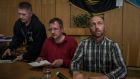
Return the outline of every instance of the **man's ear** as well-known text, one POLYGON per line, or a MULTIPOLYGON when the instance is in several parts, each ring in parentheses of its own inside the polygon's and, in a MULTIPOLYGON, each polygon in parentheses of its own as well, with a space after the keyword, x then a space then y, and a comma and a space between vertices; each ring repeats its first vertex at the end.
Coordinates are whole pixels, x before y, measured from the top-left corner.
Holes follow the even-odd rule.
POLYGON ((64 33, 64 28, 60 28, 63 33, 64 33))
POLYGON ((31 17, 33 15, 32 11, 31 13, 31 17))
POLYGON ((31 11, 29 11, 31 17, 33 14, 33 12, 31 11))

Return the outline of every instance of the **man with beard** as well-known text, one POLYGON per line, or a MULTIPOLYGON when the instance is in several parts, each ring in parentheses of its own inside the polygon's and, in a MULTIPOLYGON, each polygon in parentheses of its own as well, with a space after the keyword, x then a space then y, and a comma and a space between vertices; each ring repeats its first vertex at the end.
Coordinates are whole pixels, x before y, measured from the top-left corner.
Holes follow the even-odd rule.
POLYGON ((91 36, 86 39, 82 40, 78 46, 75 54, 72 60, 71 69, 71 70, 73 74, 73 78, 76 79, 86 79, 87 77, 86 77, 80 73, 80 70, 86 71, 93 72, 101 73, 102 75, 94 77, 90 77, 87 78, 95 79, 119 79, 124 78, 127 73, 126 65, 125 64, 123 60, 123 58, 121 54, 121 51, 117 43, 114 42, 105 36, 105 28, 104 19, 100 16, 94 16, 90 18, 89 23, 89 29, 91 33, 91 36))
POLYGON ((14 52, 18 47, 23 46, 23 44, 27 46, 26 50, 27 50, 26 52, 18 56, 17 55, 15 60, 22 60, 29 61, 33 61, 37 58, 40 53, 41 48, 43 43, 46 38, 46 31, 44 26, 40 21, 37 16, 32 13, 32 7, 30 3, 26 2, 20 2, 18 6, 18 10, 19 18, 15 23, 13 31, 13 36, 12 41, 2 56, 2 57, 9 56, 14 56, 15 54, 15 52, 14 52))
POLYGON ((45 40, 44 44, 43 45, 41 53, 37 60, 38 61, 43 60, 47 60, 52 63, 51 66, 54 67, 70 67, 71 61, 72 59, 77 46, 77 42, 76 41, 73 37, 66 35, 66 33, 64 33, 64 29, 62 20, 56 17, 57 18, 52 18, 49 22, 49 27, 48 31, 50 32, 51 36, 45 40))

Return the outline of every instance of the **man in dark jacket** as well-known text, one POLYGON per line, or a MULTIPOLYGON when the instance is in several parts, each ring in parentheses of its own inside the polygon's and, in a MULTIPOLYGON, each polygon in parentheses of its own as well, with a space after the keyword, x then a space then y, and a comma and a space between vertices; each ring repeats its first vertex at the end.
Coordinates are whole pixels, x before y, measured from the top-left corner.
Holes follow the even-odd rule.
POLYGON ((20 60, 33 61, 37 58, 40 53, 41 48, 43 43, 47 36, 46 35, 46 31, 44 26, 39 20, 32 12, 32 7, 30 3, 26 2, 21 2, 20 4, 19 2, 18 9, 19 19, 16 21, 14 26, 13 33, 14 34, 12 40, 12 41, 9 46, 4 53, 3 56, 7 56, 6 55, 10 56, 14 54, 16 54, 12 52, 17 49, 19 47, 24 44, 25 45, 27 45, 27 52, 23 54, 16 57, 16 60, 20 60))

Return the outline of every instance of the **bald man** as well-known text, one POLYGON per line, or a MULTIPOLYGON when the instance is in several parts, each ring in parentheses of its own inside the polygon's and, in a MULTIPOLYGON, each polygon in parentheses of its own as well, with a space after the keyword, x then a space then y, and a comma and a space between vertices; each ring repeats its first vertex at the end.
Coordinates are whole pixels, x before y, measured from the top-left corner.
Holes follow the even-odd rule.
MULTIPOLYGON (((119 79, 124 78, 127 73, 127 71, 126 66, 123 59, 120 48, 119 48, 118 44, 113 41, 105 36, 105 26, 104 19, 100 16, 94 16, 90 18, 89 23, 90 24, 89 28, 91 35, 91 36, 81 41, 77 48, 74 56, 72 60, 71 69, 73 76, 77 76, 81 75, 80 70, 85 71, 87 71, 101 73, 102 75, 94 77, 91 77, 94 79, 119 79)), ((78 78, 76 77, 72 77, 76 79, 78 78)), ((89 78, 92 78, 90 77, 89 75, 89 78)))

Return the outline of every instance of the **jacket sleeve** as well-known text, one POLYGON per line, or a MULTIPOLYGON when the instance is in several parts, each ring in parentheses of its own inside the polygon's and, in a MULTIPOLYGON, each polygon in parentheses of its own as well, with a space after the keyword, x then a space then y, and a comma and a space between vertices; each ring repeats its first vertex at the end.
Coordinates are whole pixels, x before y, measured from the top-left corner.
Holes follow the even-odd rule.
POLYGON ((14 50, 18 48, 21 44, 21 41, 22 43, 24 39, 21 34, 19 26, 20 27, 21 26, 19 22, 17 21, 14 26, 13 30, 13 34, 12 41, 10 43, 8 48, 11 48, 9 49, 14 50))
POLYGON ((35 33, 33 39, 34 40, 32 44, 29 45, 27 53, 23 54, 23 59, 30 61, 34 61, 39 55, 41 51, 41 48, 43 43, 46 38, 46 31, 44 25, 43 27, 41 26, 37 26, 40 28, 36 29, 35 28, 35 33))
POLYGON ((122 56, 121 53, 121 51, 117 43, 114 43, 112 47, 113 47, 112 50, 113 54, 112 52, 113 55, 112 55, 114 67, 116 67, 114 70, 107 74, 106 75, 111 79, 120 79, 125 77, 127 73, 127 69, 122 56))

